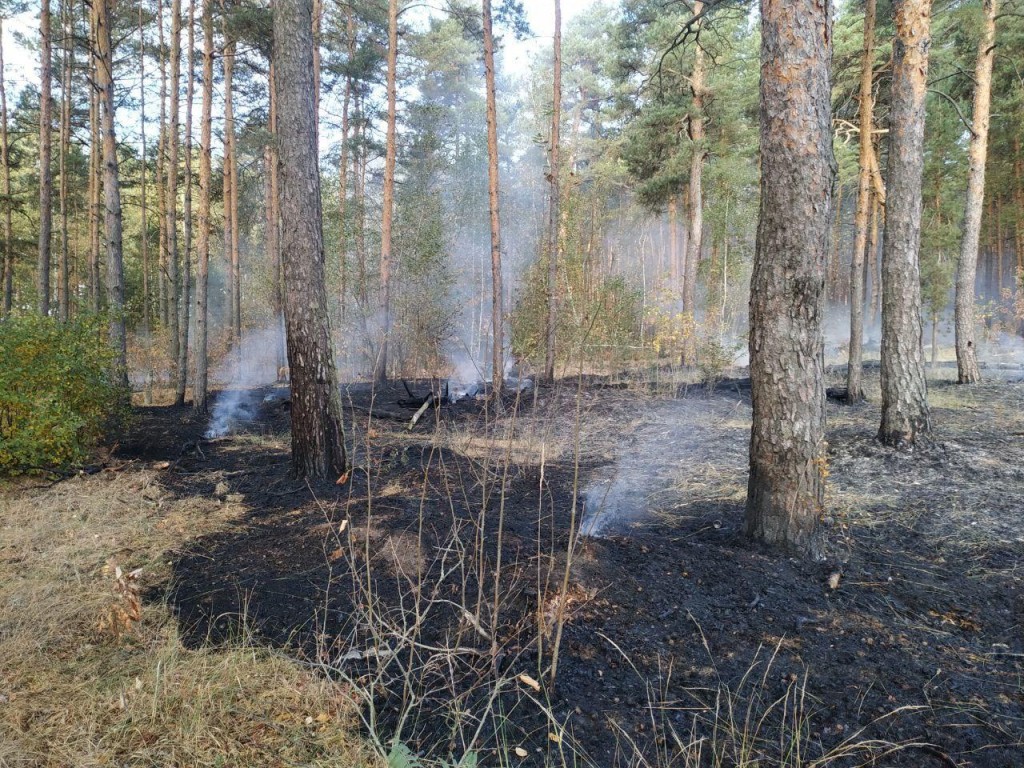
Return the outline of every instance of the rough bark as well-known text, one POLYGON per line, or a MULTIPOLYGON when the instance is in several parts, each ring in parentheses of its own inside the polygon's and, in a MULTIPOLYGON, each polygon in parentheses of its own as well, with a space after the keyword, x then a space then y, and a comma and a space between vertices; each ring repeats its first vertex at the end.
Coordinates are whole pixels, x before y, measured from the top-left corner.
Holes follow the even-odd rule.
POLYGON ((931 0, 894 0, 893 11, 896 33, 893 45, 888 183, 883 257, 881 371, 882 415, 878 439, 887 445, 908 447, 926 439, 930 426, 923 353, 919 259, 924 151, 923 146, 930 29, 931 0))
POLYGON ((6 317, 11 312, 13 300, 13 283, 14 253, 12 240, 13 230, 11 196, 11 182, 9 152, 8 119, 5 79, 6 73, 3 44, 3 17, 0 17, 0 165, 2 165, 2 175, 3 213, 3 293, 2 316, 6 317))
POLYGON ((175 369, 175 381, 184 376, 184 372, 177 370, 180 351, 179 319, 181 292, 177 230, 179 157, 180 116, 181 22, 181 0, 171 0, 171 24, 169 61, 170 71, 168 83, 169 99, 167 134, 167 152, 165 213, 167 288, 169 356, 175 369))
POLYGON ((198 182, 199 194, 197 217, 197 257, 195 339, 195 377, 193 383, 193 408, 200 413, 205 413, 208 408, 208 282, 211 218, 211 182, 212 178, 211 155, 213 80, 213 35, 212 0, 203 0, 201 21, 203 38, 202 77, 202 99, 198 182))
POLYGON ((381 329, 379 346, 374 362, 373 380, 381 384, 387 380, 389 338, 391 330, 391 279, 392 239, 396 153, 397 72, 398 20, 398 0, 389 0, 388 7, 387 95, 387 119, 382 220, 380 274, 381 329))
POLYGON ((52 215, 52 42, 50 0, 41 0, 40 19, 40 90, 39 113, 39 225, 38 248, 38 311, 45 317, 50 312, 52 215))
POLYGON ((182 267, 181 314, 179 326, 180 335, 178 365, 178 378, 176 394, 176 404, 184 406, 187 382, 191 292, 191 268, 193 241, 193 220, 192 201, 193 179, 193 140, 192 135, 195 80, 195 0, 190 0, 188 16, 188 67, 186 94, 184 131, 184 154, 185 184, 183 206, 183 250, 182 267))
POLYGON ((313 0, 312 19, 313 53, 313 79, 314 113, 316 117, 314 128, 317 134, 319 147, 319 122, 321 82, 321 33, 323 10, 322 0, 313 0))
POLYGON ((669 272, 671 288, 673 292, 681 289, 680 281, 678 235, 678 198, 674 194, 669 197, 667 210, 668 214, 669 242, 668 250, 669 272))
POLYGON ((549 157, 550 191, 548 227, 547 316, 544 379, 553 384, 555 377, 556 332, 557 324, 557 283, 559 250, 560 206, 560 161, 559 157, 562 87, 561 0, 554 0, 555 24, 553 47, 553 105, 549 157))
POLYGON ((321 197, 312 76, 312 0, 276 0, 273 7, 275 76, 274 85, 279 111, 289 117, 278 125, 281 185, 282 254, 285 280, 285 311, 292 398, 292 462, 296 474, 303 477, 338 477, 347 470, 340 397, 331 342, 327 304, 321 211, 321 197))
POLYGON ((146 56, 144 14, 141 5, 138 9, 139 55, 139 95, 141 158, 140 171, 140 227, 141 231, 140 244, 142 267, 142 330, 143 340, 146 350, 146 376, 144 388, 144 404, 153 405, 153 381, 154 377, 152 353, 152 315, 150 274, 147 185, 148 179, 146 118, 146 56))
POLYGON ((58 305, 58 316, 61 322, 67 322, 70 317, 70 265, 69 222, 70 218, 69 203, 68 156, 70 152, 71 130, 73 54, 74 50, 71 0, 62 0, 60 8, 62 35, 62 99, 59 142, 59 212, 61 221, 57 287, 58 305))
POLYGON ((221 7, 224 14, 223 22, 225 39, 223 57, 224 83, 224 155, 223 172, 224 204, 224 250, 228 281, 228 315, 229 345, 240 355, 241 334, 240 259, 238 225, 238 181, 235 119, 234 114, 234 66, 237 47, 236 41, 229 36, 227 3, 222 0, 221 7))
POLYGON ((269 177, 269 196, 267 201, 268 233, 269 240, 266 247, 270 250, 274 289, 277 306, 276 311, 281 330, 278 352, 278 365, 279 373, 287 365, 287 351, 285 345, 283 306, 283 272, 281 256, 281 226, 279 200, 280 182, 277 150, 278 140, 277 133, 278 119, 277 102, 272 84, 274 79, 274 64, 270 62, 269 73, 271 86, 269 96, 270 106, 269 113, 271 142, 270 147, 271 167, 269 177))
MULTIPOLYGON (((101 304, 101 284, 100 269, 101 227, 102 203, 101 199, 102 185, 102 140, 100 130, 100 96, 97 88, 93 86, 90 90, 90 111, 89 115, 90 129, 89 202, 89 234, 90 238, 89 261, 89 278, 90 304, 93 312, 99 312, 101 304)), ((90 81, 94 83, 98 81, 97 63, 95 55, 90 55, 90 81)), ((95 27, 95 13, 89 13, 90 39, 95 41, 97 33, 95 27)))
POLYGON ((101 99, 101 130, 103 142, 103 181, 105 212, 105 244, 107 268, 107 308, 110 315, 110 342, 115 352, 115 364, 120 379, 127 390, 126 333, 124 311, 124 284, 122 238, 122 214, 115 126, 115 100, 113 76, 113 57, 111 43, 111 10, 107 0, 93 0, 93 11, 95 16, 97 88, 101 99))
POLYGON ((995 51, 996 17, 998 10, 998 0, 983 0, 984 26, 977 53, 971 136, 968 155, 969 167, 963 227, 956 281, 955 320, 955 341, 959 384, 977 383, 980 379, 975 336, 975 311, 976 275, 985 189, 985 175, 990 115, 992 74, 995 51))
MULTIPOLYGON (((696 321, 696 285, 703 238, 703 193, 702 174, 706 150, 704 142, 705 134, 704 102, 706 95, 704 51, 698 39, 695 44, 691 83, 692 101, 689 119, 689 133, 692 149, 688 187, 689 196, 688 205, 689 220, 688 225, 688 236, 683 281, 683 311, 692 323, 696 321)), ((692 365, 696 363, 696 341, 695 332, 685 334, 682 347, 681 365, 692 365)), ((705 4, 699 1, 694 4, 693 11, 695 15, 702 14, 705 4)), ((699 21, 696 28, 699 33, 701 25, 699 21)))
POLYGON ((874 36, 876 16, 876 0, 866 0, 859 94, 859 172, 854 244, 850 274, 850 331, 847 382, 847 402, 854 403, 862 401, 864 397, 862 381, 864 290, 864 279, 870 221, 871 198, 872 194, 870 157, 873 153, 873 94, 872 90, 874 50, 874 36))
POLYGON ((884 222, 885 210, 876 193, 872 199, 872 211, 871 228, 869 238, 869 251, 873 260, 873 280, 875 287, 872 308, 872 326, 877 327, 880 321, 882 298, 881 276, 882 272, 882 250, 879 246, 880 236, 884 222))
POLYGON ((157 0, 158 47, 160 64, 159 119, 160 132, 158 141, 157 162, 157 189, 158 239, 158 272, 157 277, 160 321, 165 329, 169 324, 169 296, 168 285, 166 207, 166 191, 167 143, 168 138, 167 123, 168 59, 165 53, 167 49, 165 37, 164 10, 164 0, 157 0))
POLYGON ((499 175, 493 29, 491 0, 483 0, 484 65, 485 75, 488 164, 488 194, 490 217, 492 292, 492 389, 496 402, 500 402, 503 386, 503 321, 504 317, 499 205, 499 175))
POLYGON ((826 262, 829 254, 835 163, 832 148, 829 71, 832 45, 832 4, 815 0, 763 0, 760 105, 762 175, 760 211, 750 299, 750 361, 753 413, 746 520, 747 535, 773 546, 815 558, 823 553, 819 521, 823 511, 825 464, 825 416, 823 316, 826 262))
MULTIPOLYGON (((339 299, 341 320, 344 321, 346 316, 348 284, 348 242, 347 211, 348 195, 350 127, 349 117, 353 83, 352 74, 346 70, 342 109, 342 130, 339 166, 339 220, 340 224, 339 247, 339 270, 340 278, 339 299)), ((355 55, 355 24, 353 11, 349 6, 346 10, 346 45, 348 61, 352 62, 355 55)))

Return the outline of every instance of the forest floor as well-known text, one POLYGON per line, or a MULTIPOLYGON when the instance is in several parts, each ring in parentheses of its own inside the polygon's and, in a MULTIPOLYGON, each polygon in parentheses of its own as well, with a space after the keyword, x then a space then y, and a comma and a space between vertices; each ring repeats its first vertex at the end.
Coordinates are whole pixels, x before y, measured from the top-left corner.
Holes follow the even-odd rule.
MULTIPOLYGON (((133 430, 109 461, 122 500, 135 486, 162 515, 184 503, 203 511, 161 535, 163 569, 144 575, 146 611, 171 610, 181 642, 194 654, 263 647, 327 681, 359 705, 345 716, 379 754, 391 751, 394 737, 414 754, 435 760, 473 754, 482 765, 703 766, 1018 766, 1024 763, 1024 532, 1024 387, 1019 372, 971 388, 955 387, 941 368, 929 383, 936 442, 909 454, 885 449, 873 439, 879 421, 877 372, 868 382, 868 404, 828 406, 827 562, 800 562, 752 545, 742 535, 750 414, 749 391, 729 380, 711 392, 673 382, 590 377, 509 399, 500 415, 472 397, 430 413, 410 432, 401 388, 347 387, 345 408, 354 469, 344 483, 300 484, 289 475, 287 404, 272 387, 235 394, 242 407, 225 436, 206 441, 207 421, 174 407, 139 408, 133 430)), ((79 477, 47 488, 17 491, 19 505, 48 504, 58 488, 93 480, 79 477)), ((149 565, 150 549, 110 551, 126 569, 149 565)), ((340 721, 314 721, 317 733, 340 721)))

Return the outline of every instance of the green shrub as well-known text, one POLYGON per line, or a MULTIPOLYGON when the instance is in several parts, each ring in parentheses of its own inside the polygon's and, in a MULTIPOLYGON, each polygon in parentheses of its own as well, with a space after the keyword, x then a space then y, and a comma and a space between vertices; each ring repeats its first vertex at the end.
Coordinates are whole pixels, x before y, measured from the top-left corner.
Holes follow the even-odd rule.
POLYGON ((102 318, 91 316, 79 318, 62 325, 54 319, 28 315, 12 317, 0 322, 0 474, 64 467, 84 460, 112 423, 121 413, 127 400, 114 375, 114 353, 106 342, 106 326, 102 318))

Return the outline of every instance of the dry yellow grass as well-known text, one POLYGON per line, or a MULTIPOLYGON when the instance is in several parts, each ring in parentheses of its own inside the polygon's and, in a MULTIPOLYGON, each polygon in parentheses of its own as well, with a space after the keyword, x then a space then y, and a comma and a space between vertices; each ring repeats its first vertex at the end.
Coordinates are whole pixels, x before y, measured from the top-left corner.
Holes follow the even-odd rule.
POLYGON ((192 538, 228 525, 245 510, 204 498, 174 499, 159 485, 157 472, 142 468, 71 479, 48 488, 10 487, 0 490, 0 766, 198 766, 377 765, 364 742, 355 732, 357 715, 344 687, 319 677, 279 654, 243 644, 227 650, 188 650, 181 645, 175 623, 164 605, 144 605, 137 617, 132 604, 134 584, 117 592, 114 565, 122 567, 122 585, 132 569, 141 569, 140 588, 163 582, 170 575, 166 555, 192 538))

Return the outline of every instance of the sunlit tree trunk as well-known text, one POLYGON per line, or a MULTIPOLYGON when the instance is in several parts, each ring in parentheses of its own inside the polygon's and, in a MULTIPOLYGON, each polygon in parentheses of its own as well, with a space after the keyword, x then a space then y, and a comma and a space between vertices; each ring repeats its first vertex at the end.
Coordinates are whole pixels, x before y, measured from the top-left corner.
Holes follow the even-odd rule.
POLYGON ((363 99, 357 95, 357 114, 359 119, 356 128, 353 202, 355 210, 355 244, 356 252, 357 282, 355 295, 363 317, 364 327, 368 301, 368 285, 366 222, 366 209, 365 196, 367 171, 365 137, 366 122, 363 112, 363 99))
MULTIPOLYGON (((97 88, 93 87, 90 90, 90 111, 89 115, 90 129, 89 198, 89 233, 90 239, 89 262, 89 277, 90 305, 93 312, 99 312, 101 305, 101 287, 100 264, 102 199, 102 139, 100 129, 100 96, 97 88)), ((98 82, 97 63, 95 55, 90 55, 90 81, 94 83, 98 82)), ((95 41, 97 33, 95 27, 95 14, 89 11, 90 40, 95 41)))
MULTIPOLYGON (((341 321, 345 320, 348 288, 348 242, 347 209, 349 168, 349 114, 353 83, 351 73, 346 70, 342 110, 342 130, 339 169, 339 264, 340 281, 339 298, 341 321)), ((348 62, 352 63, 355 53, 355 30, 354 15, 350 6, 346 11, 346 33, 348 62)))
POLYGON ((850 331, 847 379, 847 400, 851 403, 860 402, 864 397, 862 382, 864 290, 864 265, 866 261, 872 191, 870 158, 873 151, 873 89, 874 36, 876 16, 876 0, 866 0, 859 95, 859 173, 854 243, 850 273, 850 331))
POLYGON ((323 241, 319 167, 313 94, 311 0, 274 0, 274 87, 280 113, 289 117, 278 125, 281 183, 282 258, 285 278, 285 309, 292 402, 292 464, 297 475, 304 477, 339 477, 347 470, 341 407, 328 318, 323 241))
POLYGON ((882 415, 878 439, 889 446, 912 446, 923 439, 931 429, 923 357, 919 261, 924 155, 924 132, 930 26, 931 0, 894 0, 893 7, 896 35, 893 45, 893 67, 890 123, 891 127, 883 263, 883 278, 881 370, 882 415))
POLYGON ((548 224, 547 322, 545 361, 545 380, 553 384, 555 377, 556 332, 557 326, 557 285, 559 246, 560 214, 560 161, 559 156, 562 88, 561 13, 561 0, 554 0, 555 24, 553 50, 553 103, 549 160, 550 198, 548 224))
POLYGON ((670 284, 673 292, 680 288, 678 237, 678 197, 673 194, 669 199, 667 208, 668 216, 668 228, 669 242, 668 253, 670 284))
POLYGON ((959 384, 975 383, 980 380, 975 335, 975 311, 976 276, 981 224, 985 191, 985 174, 990 116, 992 73, 995 53, 996 18, 999 0, 983 0, 984 23, 982 36, 979 42, 975 73, 975 85, 971 136, 969 150, 969 170, 961 244, 956 283, 955 318, 955 339, 959 384))
POLYGON ((158 261, 157 274, 159 314, 162 326, 166 329, 169 325, 169 297, 168 282, 169 268, 167 262, 168 245, 167 232, 167 216, 166 181, 168 132, 167 127, 168 60, 164 20, 164 0, 157 0, 158 58, 160 66, 159 117, 160 130, 158 144, 156 175, 157 179, 158 239, 158 261))
POLYGON ((74 48, 71 0, 61 0, 60 10, 62 34, 62 100, 59 141, 59 173, 60 177, 59 198, 59 210, 61 222, 57 288, 58 302, 58 316, 61 322, 67 322, 70 316, 70 281, 69 208, 68 155, 70 151, 71 129, 73 54, 74 48))
POLYGON ((504 318, 499 205, 499 174, 494 52, 491 0, 483 0, 484 65, 485 73, 488 167, 488 194, 490 217, 492 289, 492 358, 493 394, 496 402, 500 402, 503 386, 503 322, 504 318))
POLYGON ((750 299, 750 366, 753 412, 746 519, 746 534, 770 545, 815 558, 823 554, 819 520, 824 506, 825 446, 824 345, 822 327, 826 264, 829 252, 835 163, 832 147, 829 70, 832 51, 832 3, 818 0, 761 0, 762 43, 760 101, 761 129, 761 199, 750 299))
POLYGON ((2 168, 3 219, 3 272, 2 279, 3 287, 2 316, 6 317, 11 312, 13 303, 13 276, 14 264, 12 207, 11 200, 11 181, 9 151, 8 118, 5 80, 6 74, 3 43, 3 24, 4 18, 0 15, 0 164, 2 168))
POLYGON ((52 42, 50 0, 41 0, 40 13, 40 90, 39 113, 39 225, 38 248, 38 308, 40 314, 46 316, 50 313, 52 213, 52 42))
POLYGON ((142 332, 146 353, 146 364, 144 392, 144 404, 153 405, 153 380, 154 376, 152 354, 152 304, 150 276, 148 213, 148 180, 146 114, 146 56, 144 14, 141 4, 138 10, 139 53, 139 96, 141 157, 140 170, 140 252, 142 264, 142 332))
POLYGON ((203 0, 201 18, 203 41, 202 72, 202 104, 200 124, 199 173, 198 177, 199 195, 197 218, 197 256, 195 337, 195 377, 193 383, 193 408, 200 413, 205 413, 208 407, 208 274, 210 248, 212 163, 211 154, 214 46, 213 37, 212 0, 203 0))
POLYGON ((178 366, 179 376, 177 384, 176 401, 177 405, 184 405, 187 380, 191 294, 191 270, 193 239, 192 191, 193 187, 193 141, 192 137, 195 76, 195 0, 190 0, 188 16, 188 64, 184 132, 184 146, 185 184, 183 210, 183 244, 180 336, 178 366))
POLYGON ((277 100, 273 89, 274 73, 274 65, 272 60, 269 67, 269 107, 270 133, 273 140, 270 147, 271 166, 269 176, 269 196, 267 201, 268 235, 271 239, 267 244, 270 252, 273 275, 273 287, 277 304, 276 310, 280 331, 278 351, 278 361, 279 381, 283 378, 281 374, 287 365, 287 352, 285 344, 285 322, 283 312, 284 293, 281 248, 280 191, 280 178, 277 148, 278 136, 277 132, 278 120, 277 100))
POLYGON ((180 383, 187 372, 177 369, 180 353, 180 338, 179 319, 181 291, 177 231, 179 160, 180 114, 181 24, 181 0, 171 0, 171 25, 169 58, 170 70, 168 85, 170 99, 169 104, 166 145, 167 151, 165 212, 167 288, 169 347, 170 358, 175 368, 175 380, 179 389, 184 390, 180 383))
MULTIPOLYGON (((688 189, 689 193, 688 210, 689 216, 687 249, 683 281, 683 312, 692 322, 696 322, 696 285, 703 238, 703 193, 702 174, 706 151, 705 144, 704 104, 706 93, 704 52, 698 40, 694 45, 693 69, 690 80, 692 100, 689 122, 689 136, 692 148, 688 189)), ((681 364, 692 365, 696 363, 696 340, 694 332, 685 334, 682 347, 681 364)), ((694 15, 704 12, 704 3, 698 0, 693 7, 694 15)), ((698 31, 703 24, 699 20, 695 26, 698 31)))
POLYGON ((395 171, 396 161, 397 61, 398 31, 398 0, 389 0, 388 9, 387 96, 387 119, 383 197, 380 273, 381 311, 381 326, 380 343, 374 363, 374 380, 379 383, 386 382, 387 376, 389 339, 391 330, 391 282, 395 171))
POLYGON ((223 177, 224 199, 224 249, 228 280, 228 315, 229 343, 236 353, 240 355, 241 327, 240 264, 238 242, 238 214, 236 130, 234 112, 234 68, 237 45, 236 41, 229 36, 227 3, 222 0, 224 44, 223 66, 224 74, 224 148, 223 177))
POLYGON ((110 314, 110 342, 115 351, 115 362, 122 382, 127 389, 126 336, 124 310, 124 280, 122 238, 122 214, 115 123, 115 100, 113 74, 113 57, 110 28, 112 17, 108 0, 93 0, 93 12, 95 16, 96 42, 95 46, 97 85, 101 100, 101 130, 103 138, 103 183, 105 207, 105 235, 107 271, 107 308, 110 314))
POLYGON ((313 57, 313 83, 314 113, 315 117, 314 126, 319 142, 319 129, 321 89, 321 34, 323 10, 322 0, 313 0, 312 17, 313 57))

